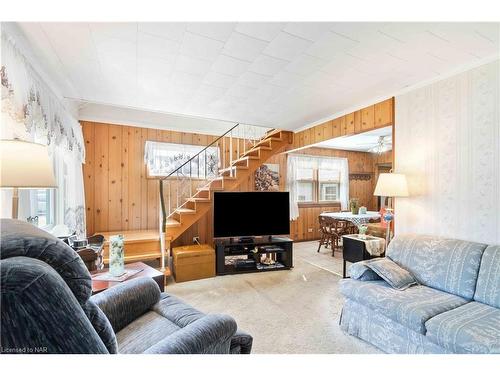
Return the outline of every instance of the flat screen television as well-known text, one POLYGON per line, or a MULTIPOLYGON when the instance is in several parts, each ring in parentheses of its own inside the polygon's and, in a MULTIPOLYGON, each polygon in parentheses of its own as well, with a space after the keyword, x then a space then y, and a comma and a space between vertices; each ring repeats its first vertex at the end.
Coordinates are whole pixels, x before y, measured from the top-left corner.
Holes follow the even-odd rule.
POLYGON ((289 192, 214 192, 214 237, 218 238, 227 237, 244 237, 270 235, 285 235, 290 233, 289 214, 289 192))

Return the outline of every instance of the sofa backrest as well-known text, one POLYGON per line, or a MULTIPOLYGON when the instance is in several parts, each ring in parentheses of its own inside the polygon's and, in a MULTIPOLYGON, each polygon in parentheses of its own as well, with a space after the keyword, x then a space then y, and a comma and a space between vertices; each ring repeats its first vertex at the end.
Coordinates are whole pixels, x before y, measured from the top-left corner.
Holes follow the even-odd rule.
POLYGON ((474 299, 475 300, 500 309, 500 248, 499 244, 494 246, 488 246, 484 252, 481 261, 474 299))
POLYGON ((412 273, 419 283, 437 289, 469 299, 474 296, 481 258, 487 245, 478 243, 426 235, 398 235, 390 243, 387 252, 388 257, 412 273))

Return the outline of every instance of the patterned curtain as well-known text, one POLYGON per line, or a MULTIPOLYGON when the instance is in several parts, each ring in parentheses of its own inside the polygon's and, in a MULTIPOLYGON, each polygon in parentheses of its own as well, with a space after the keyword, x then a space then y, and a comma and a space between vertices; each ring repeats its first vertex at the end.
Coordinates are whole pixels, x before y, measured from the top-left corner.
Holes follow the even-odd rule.
POLYGON ((16 41, 2 28, 2 48, 1 53, 2 63, 0 72, 1 80, 1 104, 2 126, 0 130, 2 139, 17 138, 47 145, 54 164, 54 169, 58 186, 54 193, 55 200, 54 211, 55 217, 54 226, 66 226, 70 232, 76 231, 78 235, 85 235, 85 219, 82 166, 85 156, 83 136, 80 125, 49 87, 34 69, 21 51, 16 45, 16 41))

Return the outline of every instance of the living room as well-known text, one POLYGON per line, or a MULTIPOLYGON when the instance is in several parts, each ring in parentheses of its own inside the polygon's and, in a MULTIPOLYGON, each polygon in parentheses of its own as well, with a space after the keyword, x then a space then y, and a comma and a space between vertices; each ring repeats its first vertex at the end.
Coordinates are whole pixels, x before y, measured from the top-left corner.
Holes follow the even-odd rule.
MULTIPOLYGON (((299 366, 312 365, 317 357, 300 354, 328 354, 348 369, 350 359, 337 354, 364 355, 391 361, 385 354, 418 354, 403 359, 448 368, 440 359, 452 354, 470 354, 466 366, 479 366, 478 354, 490 354, 481 366, 497 365, 500 352, 500 76, 500 23, 486 12, 470 18, 466 7, 460 19, 437 22, 421 13, 413 22, 395 11, 393 23, 382 16, 358 21, 291 15, 276 23, 252 13, 251 20, 229 11, 222 18, 211 10, 199 22, 179 11, 179 18, 166 21, 150 15, 90 17, 88 9, 76 19, 61 9, 57 22, 48 13, 27 20, 12 6, 12 15, 2 21, 1 226, 1 354, 15 366, 20 362, 9 354, 120 354, 151 354, 133 358, 174 358, 180 366, 188 365, 180 354, 285 354, 299 366)), ((236 356, 252 363, 279 364, 283 357, 236 356)))

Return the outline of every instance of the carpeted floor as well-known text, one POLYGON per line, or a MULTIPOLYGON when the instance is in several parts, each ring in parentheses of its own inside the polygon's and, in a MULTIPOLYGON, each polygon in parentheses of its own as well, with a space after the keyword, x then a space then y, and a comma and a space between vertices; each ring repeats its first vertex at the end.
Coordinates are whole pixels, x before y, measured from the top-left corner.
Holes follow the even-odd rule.
POLYGON ((181 298, 201 311, 226 313, 234 317, 240 328, 252 334, 254 338, 253 353, 381 353, 378 349, 356 338, 343 334, 338 325, 343 300, 337 286, 342 274, 342 261, 340 253, 332 258, 330 250, 324 249, 317 253, 317 242, 294 243, 294 270, 222 276, 201 280, 179 283, 170 282, 166 291, 181 298))

